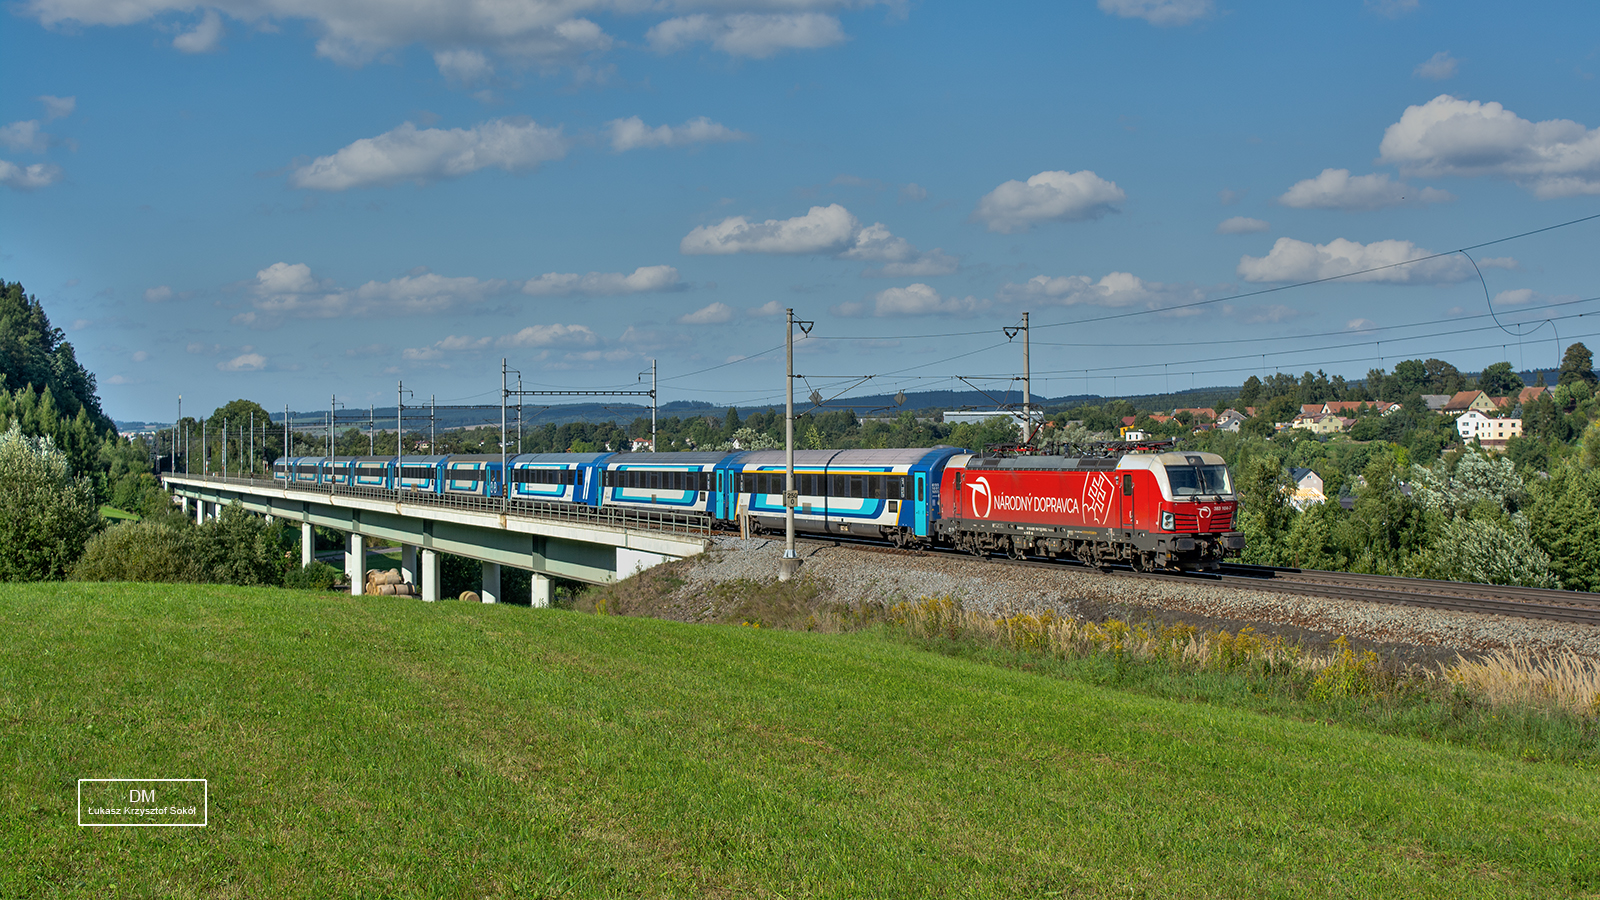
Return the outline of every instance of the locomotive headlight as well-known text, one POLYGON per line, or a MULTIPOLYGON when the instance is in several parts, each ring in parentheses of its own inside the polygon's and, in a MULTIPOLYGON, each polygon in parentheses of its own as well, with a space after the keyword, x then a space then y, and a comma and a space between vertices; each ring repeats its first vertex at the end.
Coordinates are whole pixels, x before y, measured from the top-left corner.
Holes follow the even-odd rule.
POLYGON ((1173 513, 1170 511, 1163 511, 1161 514, 1161 526, 1162 530, 1169 531, 1175 530, 1175 522, 1173 513))

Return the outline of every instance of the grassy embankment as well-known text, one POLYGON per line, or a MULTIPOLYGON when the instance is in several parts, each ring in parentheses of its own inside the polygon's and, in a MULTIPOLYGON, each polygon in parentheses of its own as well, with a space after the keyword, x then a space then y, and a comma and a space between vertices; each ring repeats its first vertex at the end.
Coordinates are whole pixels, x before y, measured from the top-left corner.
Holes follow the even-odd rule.
POLYGON ((0 759, 0 895, 327 896, 1118 896, 1539 897, 1592 895, 1600 886, 1600 778, 1592 771, 1235 710, 1146 697, 920 651, 877 633, 825 635, 474 605, 221 587, 48 584, 0 589, 0 759), (205 829, 78 829, 74 809, 77 777, 208 777, 212 823, 205 829))

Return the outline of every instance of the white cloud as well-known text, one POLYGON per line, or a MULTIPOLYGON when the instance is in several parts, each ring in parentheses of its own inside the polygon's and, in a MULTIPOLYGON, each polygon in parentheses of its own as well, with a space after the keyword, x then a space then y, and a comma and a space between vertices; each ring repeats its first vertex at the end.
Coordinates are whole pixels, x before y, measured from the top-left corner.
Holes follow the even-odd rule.
POLYGON ((1495 305, 1524 305, 1530 303, 1536 296, 1533 290, 1524 288, 1504 291, 1497 294, 1494 298, 1495 305))
POLYGON ((320 157, 289 175, 293 187, 332 191, 409 181, 422 184, 435 180, 458 177, 491 167, 513 172, 533 169, 541 163, 563 158, 569 146, 559 127, 546 128, 519 116, 487 121, 469 129, 419 129, 409 122, 374 138, 362 138, 328 156, 320 157))
POLYGON ((824 254, 850 260, 884 263, 881 267, 863 270, 864 277, 928 277, 953 273, 959 268, 959 260, 937 248, 924 253, 904 239, 894 235, 881 222, 864 227, 843 205, 833 204, 827 207, 812 207, 806 215, 789 219, 751 223, 743 217, 731 217, 715 225, 697 227, 680 241, 680 251, 686 254, 772 253, 777 254, 824 254))
POLYGON ((598 338, 588 326, 577 325, 553 324, 528 326, 513 334, 502 337, 495 341, 496 346, 505 347, 532 348, 562 346, 587 346, 597 344, 598 338))
POLYGON ((680 241, 680 251, 687 255, 750 253, 797 254, 833 254, 849 250, 861 228, 855 217, 838 203, 825 207, 812 207, 806 215, 785 220, 767 220, 761 223, 751 223, 742 216, 730 217, 715 225, 696 227, 680 241))
POLYGON ((1126 199, 1126 195, 1115 183, 1104 180, 1091 171, 1085 170, 1080 172, 1046 171, 1029 178, 1027 182, 1007 181, 982 198, 973 214, 974 219, 986 222, 990 231, 1008 233, 1025 231, 1035 223, 1050 220, 1075 220, 1094 219, 1117 210, 1115 205, 1126 199))
POLYGON ((1404 174, 1434 177, 1443 175, 1474 176, 1488 175, 1509 179, 1543 199, 1600 193, 1600 128, 1590 129, 1572 120, 1558 119, 1535 123, 1521 118, 1495 102, 1466 101, 1442 94, 1424 105, 1407 107, 1398 122, 1388 127, 1380 145, 1381 162, 1398 165, 1404 174))
MULTIPOLYGON (((875 296, 871 314, 878 317, 903 317, 933 315, 968 317, 984 311, 992 305, 988 299, 944 297, 928 284, 917 283, 904 287, 891 288, 879 292, 875 296)), ((847 317, 861 316, 868 312, 864 303, 846 303, 831 308, 834 314, 847 317)))
POLYGON ((1211 14, 1213 10, 1212 0, 1099 0, 1098 7, 1102 12, 1126 18, 1140 18, 1158 26, 1171 26, 1184 25, 1211 14))
POLYGON ((279 21, 309 21, 317 39, 316 54, 342 64, 359 65, 372 60, 388 49, 415 43, 432 49, 475 48, 543 62, 569 61, 581 54, 609 49, 614 41, 593 22, 573 14, 585 7, 600 11, 611 4, 589 0, 533 0, 519 3, 463 2, 456 0, 418 0, 406 3, 375 3, 362 0, 324 0, 315 4, 294 0, 211 0, 197 4, 189 0, 25 0, 21 7, 48 28, 66 23, 124 26, 177 14, 191 15, 198 9, 219 11, 269 30, 279 21))
POLYGON ((44 153, 49 147, 53 138, 42 130, 41 123, 37 120, 24 120, 10 123, 0 127, 0 143, 13 150, 37 153, 44 153))
POLYGON ((175 295, 169 286, 162 285, 146 289, 143 294, 145 302, 155 303, 159 303, 171 300, 175 295))
POLYGON ((645 37, 656 51, 665 53, 682 49, 694 43, 708 42, 729 55, 764 59, 784 50, 815 49, 840 43, 847 39, 836 16, 813 12, 772 14, 746 13, 718 16, 699 14, 666 20, 650 28, 645 37))
POLYGON ((492 76, 494 69, 485 54, 477 50, 465 49, 438 50, 433 55, 436 67, 447 79, 462 85, 474 84, 492 76))
POLYGON ((1270 224, 1263 220, 1241 216, 1235 216, 1222 221, 1216 228, 1216 233, 1232 235, 1256 233, 1270 229, 1270 224))
POLYGON ((879 267, 866 269, 861 273, 863 277, 929 277, 953 274, 959 270, 959 258, 945 253, 940 248, 936 248, 909 260, 888 262, 879 267))
MULTIPOLYGON (((1384 240, 1366 244, 1340 239, 1317 245, 1284 237, 1277 240, 1266 257, 1243 256, 1237 268, 1238 275, 1248 282, 1300 282, 1349 275, 1349 281, 1413 284, 1455 283, 1474 276, 1474 270, 1466 257, 1459 255, 1439 256, 1409 265, 1397 264, 1432 256, 1433 252, 1402 240, 1384 240)), ((1515 268, 1516 261, 1508 258, 1491 258, 1478 261, 1482 267, 1515 268)))
POLYGON ((1417 77, 1435 81, 1448 79, 1457 75, 1458 61, 1445 51, 1437 52, 1428 60, 1416 66, 1413 73, 1417 77))
POLYGON ((50 163, 37 163, 25 166, 19 166, 8 161, 0 160, 0 183, 16 190, 29 191, 49 186, 58 182, 63 177, 63 170, 57 165, 50 163))
POLYGON ((47 121, 70 116, 75 110, 76 100, 75 96, 59 97, 48 95, 42 95, 36 98, 45 105, 47 121))
POLYGON ((1388 174, 1372 174, 1352 177, 1349 170, 1328 168, 1316 177, 1296 182, 1277 202, 1289 207, 1370 211, 1387 207, 1445 202, 1455 199, 1447 192, 1431 188, 1419 188, 1392 180, 1388 174))
POLYGON ((707 324, 718 324, 730 321, 734 316, 734 309, 720 302, 714 302, 696 311, 682 316, 677 321, 682 324, 702 325, 707 324))
POLYGON ((215 9, 207 9, 199 23, 190 31, 182 33, 173 39, 172 46, 181 52, 191 54, 212 53, 219 49, 225 32, 221 18, 215 9))
POLYGON ((900 187, 899 196, 900 202, 918 202, 927 199, 928 195, 928 191, 921 186, 915 183, 909 183, 900 187))
POLYGON ((677 127, 662 125, 650 128, 637 115, 624 119, 616 119, 607 123, 613 150, 620 152, 641 148, 686 146, 690 144, 735 141, 748 139, 748 135, 726 127, 703 116, 692 119, 677 127))
POLYGON ((631 274, 590 272, 583 276, 573 273, 547 273, 523 283, 522 293, 535 296, 609 296, 644 292, 684 290, 686 286, 680 280, 678 270, 673 266, 659 265, 638 268, 631 274))
POLYGON ((354 289, 338 288, 314 277, 307 265, 280 262, 258 272, 256 284, 252 286, 252 305, 259 314, 245 313, 238 323, 269 327, 277 324, 285 317, 326 318, 436 314, 473 305, 511 288, 511 282, 496 279, 481 280, 471 277, 447 277, 423 271, 383 282, 370 281, 354 289))
POLYGON ((267 361, 265 357, 257 353, 246 353, 224 362, 219 362, 216 367, 218 370, 235 372, 244 371, 259 371, 265 368, 267 361))
POLYGON ((1087 276, 1037 276, 1021 284, 1006 284, 999 292, 1000 297, 1008 302, 1027 301, 1031 303, 1068 306, 1087 305, 1114 308, 1142 307, 1153 311, 1203 300, 1204 292, 1192 285, 1149 282, 1129 273, 1112 272, 1096 281, 1087 276))
POLYGON ((1372 330, 1376 327, 1376 323, 1369 319, 1363 318, 1357 318, 1347 322, 1346 329, 1352 331, 1359 332, 1372 330))
POLYGON ((143 363, 149 359, 150 355, 147 351, 140 350, 133 353, 131 356, 132 361, 138 363, 143 363))
POLYGON ((187 352, 191 354, 202 355, 215 355, 222 351, 221 345, 217 344, 206 344, 198 342, 190 342, 186 348, 187 352))
POLYGON ((759 307, 751 308, 748 312, 753 317, 765 317, 783 315, 786 309, 782 304, 777 301, 769 301, 759 307))

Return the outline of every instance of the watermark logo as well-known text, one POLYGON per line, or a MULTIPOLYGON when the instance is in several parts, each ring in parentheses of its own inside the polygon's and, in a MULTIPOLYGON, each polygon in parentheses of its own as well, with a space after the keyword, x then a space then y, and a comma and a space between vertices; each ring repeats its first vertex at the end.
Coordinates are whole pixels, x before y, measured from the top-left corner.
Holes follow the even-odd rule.
POLYGON ((208 819, 209 789, 207 779, 133 779, 87 778, 78 780, 78 824, 82 827, 206 827, 208 819))

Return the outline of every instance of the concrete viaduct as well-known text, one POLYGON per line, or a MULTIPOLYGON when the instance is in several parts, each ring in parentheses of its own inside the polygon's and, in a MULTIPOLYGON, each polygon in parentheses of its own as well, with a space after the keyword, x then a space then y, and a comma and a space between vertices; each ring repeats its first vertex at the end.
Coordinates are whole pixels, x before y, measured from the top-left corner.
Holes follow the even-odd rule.
POLYGON ((164 474, 162 480, 199 522, 219 514, 223 507, 236 502, 249 511, 301 525, 301 565, 311 563, 314 525, 336 530, 346 534, 345 563, 353 595, 364 593, 367 539, 381 539, 401 546, 404 580, 418 586, 423 601, 438 601, 440 585, 439 553, 449 553, 483 562, 483 603, 502 602, 500 567, 508 566, 533 572, 531 605, 545 608, 551 600, 551 577, 605 585, 662 562, 702 553, 709 544, 710 523, 704 517, 648 514, 561 504, 509 503, 494 498, 445 496, 342 486, 289 486, 274 480, 164 474))

